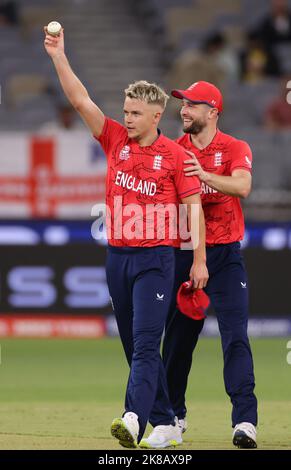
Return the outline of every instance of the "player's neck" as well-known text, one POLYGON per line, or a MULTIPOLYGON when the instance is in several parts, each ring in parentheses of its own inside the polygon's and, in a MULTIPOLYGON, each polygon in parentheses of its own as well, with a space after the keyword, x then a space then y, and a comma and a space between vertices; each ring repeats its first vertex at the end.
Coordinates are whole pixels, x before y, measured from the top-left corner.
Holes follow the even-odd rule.
POLYGON ((213 140, 217 132, 217 128, 216 127, 214 128, 205 128, 198 134, 190 134, 191 141, 195 147, 196 147, 200 150, 202 150, 208 146, 213 140))
POLYGON ((145 147, 150 146, 158 139, 159 135, 159 133, 157 129, 154 129, 153 131, 146 135, 138 137, 138 138, 134 140, 137 142, 140 147, 145 147))

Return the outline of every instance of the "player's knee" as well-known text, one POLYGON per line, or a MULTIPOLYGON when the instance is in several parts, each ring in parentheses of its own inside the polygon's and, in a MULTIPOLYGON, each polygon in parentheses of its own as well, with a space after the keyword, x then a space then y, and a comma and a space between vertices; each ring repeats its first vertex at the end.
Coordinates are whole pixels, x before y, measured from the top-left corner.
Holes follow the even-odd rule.
POLYGON ((159 353, 161 340, 161 335, 158 335, 154 337, 152 335, 148 334, 140 334, 135 336, 134 341, 134 354, 137 355, 137 354, 142 355, 150 355, 154 354, 159 353))
POLYGON ((247 333, 247 330, 244 328, 238 328, 236 329, 230 330, 222 334, 222 343, 224 352, 231 350, 245 349, 245 348, 249 349, 249 341, 247 333))

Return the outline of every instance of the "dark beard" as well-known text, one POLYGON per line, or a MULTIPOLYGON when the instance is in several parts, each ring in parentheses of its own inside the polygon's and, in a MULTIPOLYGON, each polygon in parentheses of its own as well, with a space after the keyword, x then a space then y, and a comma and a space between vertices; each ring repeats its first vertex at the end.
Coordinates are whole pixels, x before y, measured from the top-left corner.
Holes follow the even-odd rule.
POLYGON ((196 135, 200 134, 205 127, 206 125, 203 121, 199 121, 197 120, 194 122, 189 126, 186 129, 184 126, 183 131, 184 133, 196 135))

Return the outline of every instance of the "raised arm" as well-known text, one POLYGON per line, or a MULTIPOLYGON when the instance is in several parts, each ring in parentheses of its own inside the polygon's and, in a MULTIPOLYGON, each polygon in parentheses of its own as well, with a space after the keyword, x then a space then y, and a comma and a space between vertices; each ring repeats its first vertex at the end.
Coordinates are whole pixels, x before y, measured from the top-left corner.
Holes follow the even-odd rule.
POLYGON ((44 46, 47 52, 53 62, 62 87, 65 94, 72 105, 80 115, 93 134, 97 137, 99 137, 102 131, 104 125, 105 117, 103 113, 93 101, 91 100, 85 87, 74 73, 65 54, 64 47, 64 31, 62 30, 59 36, 54 37, 48 34, 46 27, 44 28, 45 34, 44 46))

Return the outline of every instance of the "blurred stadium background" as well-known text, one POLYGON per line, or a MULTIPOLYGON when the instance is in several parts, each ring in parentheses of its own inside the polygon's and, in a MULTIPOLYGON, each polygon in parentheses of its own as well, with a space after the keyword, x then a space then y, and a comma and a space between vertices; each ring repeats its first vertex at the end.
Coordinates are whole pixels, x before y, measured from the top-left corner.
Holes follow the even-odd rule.
MULTIPOLYGON (((123 89, 134 80, 144 79, 158 82, 169 91, 202 80, 213 81, 224 92, 225 110, 220 119, 221 130, 248 141, 252 148, 254 157, 253 192, 245 202, 246 234, 243 245, 251 286, 249 329, 254 349, 259 394, 265 414, 261 423, 270 429, 279 418, 281 424, 274 435, 264 434, 264 447, 288 448, 286 433, 288 410, 290 415, 291 370, 287 358, 291 326, 290 290, 291 286, 291 131, 291 70, 291 1, 243 0, 53 0, 0 1, 0 74, 1 94, 0 117, 0 332, 2 351, 0 405, 2 420, 0 439, 3 448, 112 448, 107 429, 112 417, 120 414, 127 372, 117 334, 106 284, 104 264, 107 246, 92 236, 92 206, 104 200, 106 162, 102 149, 90 135, 63 96, 50 60, 43 49, 43 26, 56 19, 65 27, 66 51, 73 68, 105 113, 122 121, 123 89)), ((210 446, 208 427, 212 416, 211 431, 217 449, 229 446, 229 406, 223 390, 216 319, 211 313, 206 322, 189 388, 189 405, 195 425, 184 448, 206 448, 210 446), (207 401, 208 414, 201 411, 207 401)), ((172 99, 162 122, 162 131, 174 139, 182 132, 176 103, 172 99)))

